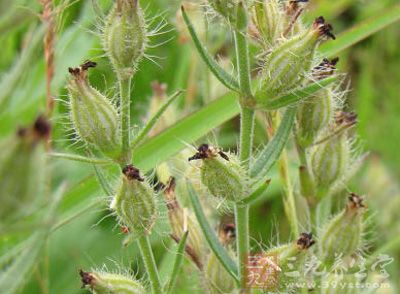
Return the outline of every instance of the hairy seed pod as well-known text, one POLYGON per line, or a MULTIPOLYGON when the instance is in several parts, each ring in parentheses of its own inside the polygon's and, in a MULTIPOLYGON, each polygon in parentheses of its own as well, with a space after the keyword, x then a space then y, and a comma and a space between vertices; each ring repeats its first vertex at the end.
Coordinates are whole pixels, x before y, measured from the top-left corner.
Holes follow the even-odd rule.
POLYGON ((88 143, 108 156, 115 159, 119 154, 121 149, 121 141, 119 128, 118 115, 117 111, 110 101, 102 94, 91 86, 88 81, 87 72, 90 67, 95 67, 96 63, 89 61, 77 68, 69 68, 72 77, 69 82, 68 87, 70 102, 71 119, 75 130, 82 140, 88 143))
POLYGON ((269 1, 267 0, 261 1, 255 1, 253 8, 253 21, 259 33, 263 43, 267 45, 267 47, 271 47, 281 35, 283 31, 283 24, 284 16, 281 10, 279 0, 273 0, 269 1))
MULTIPOLYGON (((206 275, 210 293, 212 294, 229 293, 234 293, 235 286, 235 282, 234 280, 222 265, 214 253, 211 253, 208 260, 206 269, 205 273, 206 275)), ((228 223, 226 224, 221 224, 219 231, 219 239, 221 243, 227 250, 230 255, 234 258, 235 256, 232 248, 235 238, 235 225, 232 223, 228 223)))
POLYGON ((103 46, 117 74, 123 79, 130 78, 136 70, 139 62, 144 55, 147 39, 146 25, 142 10, 137 0, 117 0, 107 18, 103 34, 103 46))
POLYGON ((333 116, 333 97, 332 88, 324 89, 319 91, 313 96, 304 101, 299 108, 297 119, 298 127, 297 132, 298 142, 302 148, 306 148, 313 144, 321 131, 329 125, 332 120, 333 116))
POLYGON ((356 115, 352 113, 345 113, 341 112, 336 116, 335 129, 339 130, 340 133, 326 140, 315 147, 311 155, 311 165, 313 174, 318 188, 327 191, 339 180, 342 179, 343 175, 347 172, 351 158, 351 145, 347 135, 346 129, 354 125, 356 121, 356 115), (346 115, 346 119, 342 117, 346 115))
POLYGON ((323 17, 319 17, 314 22, 311 28, 306 31, 295 36, 280 44, 272 50, 272 52, 266 56, 261 74, 261 84, 255 96, 259 108, 266 109, 268 102, 287 93, 294 88, 298 87, 305 79, 311 68, 316 49, 321 41, 327 37, 335 38, 331 31, 333 27, 326 23, 323 17))
MULTIPOLYGON (((297 138, 299 143, 302 148, 306 148, 313 144, 320 133, 324 129, 332 122, 334 110, 334 95, 332 87, 328 87, 319 91, 313 96, 307 99, 300 105, 297 117, 297 138)), ((339 59, 335 58, 330 61, 326 59, 316 67, 313 69, 313 76, 318 80, 326 77, 334 73, 336 63, 339 59)))
POLYGON ((322 277, 321 284, 321 294, 356 294, 360 293, 360 288, 355 285, 360 283, 355 275, 356 274, 340 274, 330 273, 322 277))
POLYGON ((189 158, 189 161, 200 159, 202 160, 201 171, 201 181, 203 185, 207 187, 209 191, 213 196, 236 202, 240 201, 245 196, 248 189, 248 181, 245 172, 233 154, 229 156, 216 147, 209 146, 208 144, 203 144, 198 148, 198 152, 193 156, 189 158))
POLYGON ((116 274, 99 271, 87 272, 80 270, 79 272, 83 286, 81 287, 85 288, 90 289, 92 293, 99 294, 121 293, 126 294, 143 294, 147 293, 145 289, 139 282, 128 276, 120 274, 116 274))
POLYGON ((361 197, 353 193, 349 197, 349 198, 346 208, 327 223, 321 232, 320 243, 319 241, 320 259, 328 264, 333 264, 336 257, 340 256, 345 258, 357 252, 362 244, 363 224, 363 215, 365 211, 365 206, 361 197))
POLYGON ((269 258, 269 262, 263 262, 264 272, 268 272, 273 275, 269 278, 275 278, 276 280, 272 280, 265 285, 268 290, 275 290, 289 292, 293 290, 290 285, 294 285, 294 282, 301 282, 301 276, 297 276, 290 273, 299 272, 304 265, 304 263, 306 258, 310 252, 309 248, 315 244, 315 242, 312 237, 312 233, 301 233, 299 238, 294 242, 279 246, 280 247, 273 248, 264 253, 265 259, 269 258))
POLYGON ((120 222, 128 227, 134 236, 141 236, 145 234, 149 234, 153 225, 154 225, 156 218, 156 204, 154 192, 150 185, 145 179, 140 176, 139 170, 132 165, 127 165, 123 170, 122 183, 117 193, 110 206, 111 210, 114 210, 120 222))
POLYGON ((186 242, 187 253, 188 253, 193 261, 201 268, 202 266, 201 262, 202 262, 205 251, 205 246, 204 248, 205 241, 201 232, 200 228, 198 224, 195 220, 190 212, 181 207, 176 197, 175 192, 176 183, 174 178, 170 178, 167 186, 164 190, 164 196, 168 210, 168 215, 172 231, 172 235, 175 240, 179 241, 187 230, 188 232, 188 238, 186 242))
POLYGON ((208 0, 208 1, 210 5, 213 9, 216 12, 224 18, 230 23, 233 24, 236 22, 237 8, 239 0, 208 0))
POLYGON ((39 116, 36 120, 32 127, 19 129, 16 135, 11 136, 0 143, 0 147, 2 151, 0 155, 0 218, 1 222, 12 220, 25 216, 30 213, 35 202, 42 193, 44 187, 45 161, 44 159, 45 153, 43 141, 48 139, 50 132, 50 124, 43 116, 39 116))

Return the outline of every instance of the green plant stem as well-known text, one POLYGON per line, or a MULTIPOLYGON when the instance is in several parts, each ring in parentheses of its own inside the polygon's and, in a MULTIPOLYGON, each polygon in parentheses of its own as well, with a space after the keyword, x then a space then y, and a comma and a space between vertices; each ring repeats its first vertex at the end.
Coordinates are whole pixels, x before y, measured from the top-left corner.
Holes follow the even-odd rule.
POLYGON ((138 242, 141 253, 141 256, 145 265, 148 277, 149 280, 151 285, 152 291, 153 294, 158 294, 163 293, 161 284, 156 264, 151 247, 150 241, 148 236, 143 236, 139 238, 138 237, 138 242))
MULTIPOLYGON (((248 43, 244 32, 235 31, 234 34, 236 53, 236 58, 238 70, 240 89, 242 93, 241 101, 240 126, 240 136, 239 157, 244 167, 248 170, 250 165, 250 161, 252 153, 252 146, 254 131, 254 122, 255 114, 253 109, 246 107, 247 102, 251 97, 251 84, 248 43)), ((249 205, 235 204, 235 217, 237 242, 238 262, 239 274, 241 293, 249 293, 249 289, 246 288, 247 282, 247 261, 249 253, 249 205)))
POLYGON ((234 34, 235 45, 236 57, 236 61, 238 70, 239 82, 240 90, 244 96, 241 102, 242 104, 247 99, 251 97, 251 80, 250 71, 249 54, 249 50, 246 36, 244 32, 239 31, 235 31, 234 34))
POLYGON ((130 102, 131 82, 131 78, 127 78, 119 77, 120 97, 120 111, 122 144, 122 148, 121 152, 122 158, 121 158, 124 163, 130 163, 131 158, 130 153, 130 102))

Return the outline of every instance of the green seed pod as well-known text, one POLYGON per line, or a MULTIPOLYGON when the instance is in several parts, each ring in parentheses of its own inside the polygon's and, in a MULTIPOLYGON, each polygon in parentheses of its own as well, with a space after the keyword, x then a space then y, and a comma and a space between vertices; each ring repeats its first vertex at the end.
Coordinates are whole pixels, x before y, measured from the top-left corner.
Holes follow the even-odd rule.
POLYGON ((330 266, 334 263, 336 257, 341 256, 341 258, 345 258, 357 252, 362 244, 363 224, 363 215, 365 208, 362 197, 352 193, 349 198, 348 204, 345 209, 328 222, 322 230, 319 244, 320 254, 320 259, 330 266))
MULTIPOLYGON (((218 259, 215 254, 211 253, 207 263, 207 267, 205 272, 210 293, 212 294, 231 293, 237 293, 234 290, 236 285, 234 280, 222 265, 218 259)), ((227 248, 228 253, 234 258, 235 256, 231 246, 234 242, 235 238, 235 228, 234 224, 229 223, 221 226, 219 230, 219 238, 223 246, 227 248)))
POLYGON ((86 272, 80 270, 79 274, 80 274, 83 285, 82 287, 85 288, 90 289, 92 293, 97 294, 143 294, 147 293, 145 289, 139 282, 128 276, 120 274, 114 274, 100 271, 86 272))
POLYGON ((213 10, 223 17, 230 23, 232 24, 236 23, 237 8, 239 1, 237 0, 208 0, 209 3, 213 10))
POLYGON ((202 160, 201 173, 201 181, 203 185, 207 187, 209 191, 213 196, 232 201, 237 202, 245 197, 248 189, 248 181, 245 172, 234 155, 230 155, 229 157, 219 149, 203 143, 198 149, 198 152, 193 156, 189 158, 189 161, 200 159, 202 160))
MULTIPOLYGON (((307 99, 300 105, 297 118, 297 125, 298 123, 297 134, 298 142, 302 148, 306 148, 313 144, 320 132, 328 126, 332 122, 334 109, 334 94, 332 89, 331 87, 324 89, 319 91, 313 96, 307 99)), ((314 73, 313 76, 318 79, 324 78, 332 74, 333 74, 338 59, 336 58, 331 61, 326 59, 314 69, 314 73)))
POLYGON ((342 112, 336 118, 336 127, 340 132, 340 133, 324 141, 316 146, 311 155, 311 167, 318 189, 327 191, 342 178, 349 168, 349 164, 351 159, 351 145, 345 130, 349 127, 354 125, 356 121, 356 115, 352 113, 347 114, 342 112), (343 116, 347 117, 343 120, 343 116))
POLYGON ((35 203, 42 194, 44 186, 45 164, 44 158, 45 154, 43 141, 47 140, 50 133, 50 125, 44 117, 40 116, 31 128, 20 129, 17 134, 6 139, 0 143, 0 147, 2 151, 0 155, 0 221, 11 221, 24 216, 30 213, 35 203))
POLYGON ((145 48, 147 43, 147 36, 145 19, 141 8, 137 0, 117 0, 107 18, 103 34, 103 46, 117 74, 124 79, 129 78, 133 75, 137 68, 139 62, 144 55, 145 48))
POLYGON ((68 88, 70 99, 70 105, 71 117, 74 128, 82 140, 90 144, 111 158, 115 158, 119 155, 121 148, 121 142, 118 119, 118 114, 115 108, 107 98, 89 84, 87 76, 87 72, 90 67, 95 67, 96 63, 88 61, 79 68, 70 68, 69 71, 72 76, 68 84, 68 88))
POLYGON ((354 274, 340 274, 342 275, 332 273, 322 277, 321 284, 321 294, 356 294, 360 293, 360 288, 355 286, 360 283, 357 278, 354 274))
POLYGON ((118 191, 110 206, 111 210, 114 210, 120 222, 128 227, 134 236, 141 236, 145 234, 149 234, 153 225, 154 225, 156 218, 156 204, 154 192, 149 183, 140 176, 139 170, 132 165, 128 165, 123 168, 123 172, 122 183, 118 191))
POLYGON ((164 196, 168 210, 168 215, 172 231, 172 236, 174 240, 179 241, 187 230, 189 232, 187 241, 186 242, 186 252, 188 252, 191 259, 196 263, 199 268, 202 268, 202 262, 205 251, 205 246, 204 248, 205 241, 201 232, 200 228, 198 224, 194 219, 192 214, 181 207, 176 197, 175 192, 176 183, 174 178, 170 178, 169 182, 167 186, 164 190, 164 196))
POLYGON ((260 35, 262 42, 268 46, 266 47, 270 47, 275 44, 277 39, 280 38, 283 32, 284 16, 281 9, 281 5, 278 0, 264 0, 262 1, 256 1, 253 6, 253 21, 260 35))
POLYGON ((269 290, 275 290, 293 293, 290 285, 294 285, 296 281, 301 283, 302 274, 296 275, 301 272, 301 270, 308 255, 310 253, 309 248, 315 244, 311 233, 301 233, 300 237, 295 242, 283 245, 269 250, 265 253, 265 257, 271 257, 271 262, 264 264, 264 271, 268 273, 268 269, 275 277, 276 281, 275 286, 272 279, 267 285, 269 290))
POLYGON ((332 28, 329 24, 326 24, 323 17, 319 17, 314 22, 310 29, 291 38, 275 47, 270 54, 266 56, 261 74, 261 83, 255 97, 258 107, 262 109, 267 109, 267 105, 271 100, 286 94, 291 90, 299 86, 305 79, 311 68, 316 49, 323 38, 326 37, 335 38, 331 32, 332 28))

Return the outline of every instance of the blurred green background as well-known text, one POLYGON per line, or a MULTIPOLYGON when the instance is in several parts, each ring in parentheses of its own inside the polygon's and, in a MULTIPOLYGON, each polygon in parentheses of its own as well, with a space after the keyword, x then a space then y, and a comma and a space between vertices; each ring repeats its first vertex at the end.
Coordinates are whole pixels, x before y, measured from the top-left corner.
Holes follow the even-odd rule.
MULTIPOLYGON (((355 109, 359 116, 357 131, 363 144, 370 154, 362 169, 351 183, 350 188, 368 196, 371 212, 371 249, 400 235, 400 222, 397 216, 400 208, 400 131, 400 70, 400 24, 396 23, 339 54, 341 71, 347 72, 350 85, 348 100, 349 107, 355 109)), ((0 0, 0 138, 15 131, 17 126, 29 123, 45 109, 46 85, 45 63, 43 57, 43 28, 40 20, 41 6, 38 1, 20 0, 0 0)), ((152 0, 142 1, 149 16, 157 16, 151 26, 155 28, 162 19, 168 24, 162 30, 166 33, 152 40, 152 44, 165 43, 149 50, 148 55, 157 56, 153 60, 144 60, 134 81, 132 109, 135 123, 140 124, 148 115, 152 92, 151 83, 155 81, 166 84, 168 94, 180 89, 186 90, 167 123, 181 118, 224 93, 222 89, 205 69, 186 34, 182 32, 182 20, 175 18, 180 5, 179 1, 152 0)), ((107 217, 108 212, 100 208, 86 213, 54 233, 49 240, 44 258, 27 284, 24 293, 80 293, 80 283, 77 273, 80 268, 100 267, 105 263, 109 269, 115 269, 122 265, 137 270, 139 276, 143 275, 141 261, 136 255, 136 247, 132 245, 126 248, 120 247, 124 237, 112 217, 107 217)), ((55 45, 55 73, 51 92, 58 98, 53 121, 54 133, 54 149, 80 153, 79 146, 74 146, 64 126, 67 115, 65 82, 68 77, 68 67, 74 67, 88 59, 98 62, 98 67, 92 73, 90 78, 94 85, 111 96, 115 94, 114 77, 97 36, 101 23, 92 8, 91 1, 55 1, 55 15, 57 23, 55 45)), ((397 0, 312 0, 307 13, 308 20, 323 14, 338 33, 400 2, 397 0)), ((276 240, 276 232, 280 231, 284 240, 287 236, 281 197, 281 192, 278 181, 272 188, 269 196, 253 206, 251 222, 252 236, 257 240, 264 240, 267 244, 276 240)), ((51 168, 55 186, 65 180, 69 186, 65 206, 72 205, 77 193, 82 197, 89 198, 105 196, 93 180, 89 184, 84 180, 94 174, 91 166, 63 160, 53 160, 51 168)), ((202 36, 207 40, 210 50, 224 59, 232 50, 229 36, 223 28, 217 26, 202 36)), ((153 236, 156 255, 161 268, 166 272, 172 261, 166 249, 171 244, 166 227, 160 224, 157 236, 153 236)), ((208 137, 218 137, 218 141, 224 148, 236 148, 238 120, 233 118, 208 137)), ((1 243, 0 248, 3 253, 27 236, 27 230, 4 230, 0 232, 1 243)), ((265 142, 265 131, 260 124, 257 128, 256 142, 265 142)), ((188 282, 180 281, 184 293, 197 290, 188 282)), ((400 275, 400 267, 395 262, 390 268, 392 278, 400 275)), ((102 8, 106 10, 111 1, 100 1, 102 8)), ((392 256, 400 257, 400 250, 391 252, 392 256)), ((199 28, 204 23, 199 19, 199 28)), ((185 270, 195 270, 189 266, 185 270)))

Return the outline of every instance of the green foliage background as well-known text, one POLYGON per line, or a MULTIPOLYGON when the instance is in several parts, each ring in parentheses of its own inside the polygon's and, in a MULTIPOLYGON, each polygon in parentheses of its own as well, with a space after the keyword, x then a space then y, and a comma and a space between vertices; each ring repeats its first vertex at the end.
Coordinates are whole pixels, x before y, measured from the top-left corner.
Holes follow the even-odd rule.
MULTIPOLYGON (((399 150, 400 138, 400 103, 399 99, 400 85, 400 31, 398 22, 339 54, 341 61, 339 67, 349 73, 348 79, 351 83, 349 102, 359 115, 358 133, 362 142, 371 153, 364 167, 349 188, 367 196, 371 209, 371 230, 378 231, 371 238, 371 249, 378 248, 387 241, 396 241, 400 232, 400 223, 396 215, 400 207, 400 154, 399 150)), ((43 28, 37 15, 42 9, 36 1, 20 0, 12 1, 0 0, 0 138, 14 132, 17 126, 29 123, 45 108, 45 69, 42 44, 43 28)), ((24 293, 56 293, 80 293, 80 283, 77 273, 80 268, 100 267, 104 263, 112 270, 122 265, 137 270, 139 277, 143 273, 140 259, 136 255, 136 246, 121 248, 121 243, 124 237, 103 206, 94 204, 92 209, 53 233, 46 247, 43 258, 25 288, 24 293)), ((183 88, 187 91, 178 103, 177 120, 200 108, 212 99, 213 82, 190 42, 180 43, 180 32, 176 28, 176 13, 179 8, 179 1, 142 1, 149 15, 162 13, 168 24, 166 33, 153 41, 158 44, 168 40, 165 44, 150 50, 149 54, 158 56, 157 65, 148 60, 143 61, 139 72, 135 78, 132 96, 132 107, 135 123, 140 125, 146 116, 151 95, 151 81, 157 81, 167 84, 169 94, 183 88)), ((55 58, 55 75, 53 83, 53 93, 61 100, 66 100, 65 82, 68 76, 67 67, 78 65, 86 59, 93 59, 100 64, 90 77, 95 86, 113 95, 115 81, 108 62, 102 55, 100 40, 93 32, 98 32, 98 21, 89 0, 81 1, 56 1, 59 8, 55 58)), ((209 138, 218 137, 218 142, 225 148, 236 148, 237 119, 231 119, 237 108, 226 103, 230 99, 229 95, 211 105, 212 117, 206 112, 178 127, 149 142, 134 155, 142 169, 150 170, 154 165, 176 153, 176 147, 167 144, 173 139, 174 132, 188 134, 183 136, 190 143, 192 138, 197 137, 222 124, 209 138)), ((55 188, 62 182, 67 182, 67 191, 60 209, 60 220, 68 216, 79 208, 85 207, 94 197, 105 196, 94 179, 92 166, 61 160, 52 160, 51 169, 55 188)), ((397 4, 397 0, 364 1, 350 0, 313 0, 308 15, 315 17, 321 14, 333 24, 336 32, 341 32, 397 4)), ((281 189, 277 177, 273 175, 273 184, 269 194, 252 207, 250 224, 253 238, 268 243, 276 241, 278 231, 282 242, 288 237, 281 199, 281 189)), ((66 132, 64 124, 67 108, 62 102, 56 104, 54 123, 54 149, 79 153, 80 149, 72 145, 74 139, 66 132)), ((25 224, 0 230, 0 253, 6 253, 17 243, 27 238, 34 228, 25 224)), ((172 262, 170 250, 171 244, 167 232, 160 223, 159 235, 153 238, 157 259, 165 276, 172 262)), ((207 36, 209 46, 214 53, 227 54, 232 50, 229 36, 221 28, 207 36)), ((257 124, 256 142, 265 142, 265 131, 262 124, 257 124)), ((195 292, 188 281, 181 279, 181 293, 195 292)), ((390 268, 392 278, 400 275, 400 267, 394 263, 390 268)), ((390 255, 400 257, 400 245, 390 255)), ((100 1, 105 9, 112 1, 100 1)))

